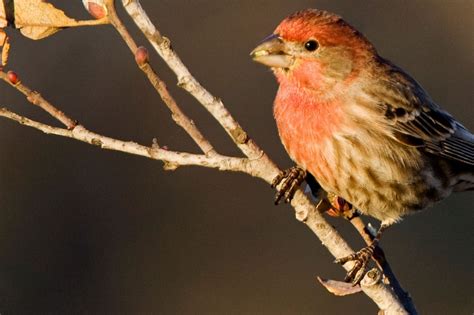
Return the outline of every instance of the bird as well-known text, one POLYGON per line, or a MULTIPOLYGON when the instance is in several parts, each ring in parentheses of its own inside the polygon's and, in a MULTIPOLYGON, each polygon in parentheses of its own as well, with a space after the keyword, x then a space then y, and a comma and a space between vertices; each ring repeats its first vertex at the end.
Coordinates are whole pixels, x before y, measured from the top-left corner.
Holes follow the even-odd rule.
POLYGON ((253 60, 271 68, 279 85, 273 105, 273 112, 280 138, 284 147, 296 166, 279 174, 273 182, 273 186, 282 185, 276 196, 276 204, 283 198, 289 203, 296 189, 307 176, 313 177, 324 191, 345 201, 362 214, 373 217, 382 222, 371 244, 349 256, 336 259, 340 265, 353 260, 355 265, 346 275, 346 281, 357 283, 361 278, 360 270, 365 268, 387 227, 444 199, 453 192, 474 191, 474 136, 470 131, 433 101, 420 84, 401 68, 379 55, 373 44, 360 32, 338 15, 323 10, 305 9, 289 15, 277 27, 273 33, 262 41, 251 53, 253 60))

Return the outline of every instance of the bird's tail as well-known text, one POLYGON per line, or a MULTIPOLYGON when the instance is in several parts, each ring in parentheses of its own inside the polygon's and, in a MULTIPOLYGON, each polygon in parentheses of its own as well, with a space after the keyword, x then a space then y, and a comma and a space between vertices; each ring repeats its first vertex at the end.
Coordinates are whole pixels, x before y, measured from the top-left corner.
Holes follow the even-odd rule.
POLYGON ((470 191, 474 191, 474 171, 471 172, 461 173, 458 178, 457 182, 453 187, 453 191, 457 192, 470 191))

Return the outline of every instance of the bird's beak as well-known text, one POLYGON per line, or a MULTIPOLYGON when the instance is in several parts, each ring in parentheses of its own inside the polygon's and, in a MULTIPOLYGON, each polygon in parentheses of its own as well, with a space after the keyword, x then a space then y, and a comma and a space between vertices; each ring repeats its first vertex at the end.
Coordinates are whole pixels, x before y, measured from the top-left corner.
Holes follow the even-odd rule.
POLYGON ((276 34, 272 34, 263 40, 250 54, 254 61, 258 62, 270 67, 281 68, 288 68, 292 65, 293 61, 293 57, 285 53, 285 45, 282 39, 276 34))

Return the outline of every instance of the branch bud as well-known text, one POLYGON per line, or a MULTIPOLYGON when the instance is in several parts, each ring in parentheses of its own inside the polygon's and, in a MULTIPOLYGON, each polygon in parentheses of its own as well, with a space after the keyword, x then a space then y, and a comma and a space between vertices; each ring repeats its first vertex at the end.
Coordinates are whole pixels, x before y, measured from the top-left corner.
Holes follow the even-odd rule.
POLYGON ((94 18, 99 19, 103 18, 107 16, 107 9, 104 0, 83 0, 83 4, 86 9, 94 18))
POLYGON ((10 82, 14 85, 18 83, 19 82, 19 78, 17 74, 13 71, 8 71, 7 73, 7 77, 10 82))
POLYGON ((137 48, 137 49, 135 52, 135 59, 137 63, 139 66, 143 66, 144 64, 148 63, 149 59, 148 49, 142 46, 141 46, 137 48))

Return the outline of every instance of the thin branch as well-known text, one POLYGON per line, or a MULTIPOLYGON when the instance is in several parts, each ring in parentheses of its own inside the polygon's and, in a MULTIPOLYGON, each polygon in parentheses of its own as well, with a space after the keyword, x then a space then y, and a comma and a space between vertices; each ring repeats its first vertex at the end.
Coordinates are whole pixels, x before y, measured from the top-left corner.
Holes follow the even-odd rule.
MULTIPOLYGON (((212 155, 217 154, 211 143, 207 140, 191 119, 184 114, 168 90, 164 81, 160 79, 146 59, 139 67, 146 75, 149 81, 171 112, 173 120, 187 132, 188 134, 206 155, 212 155)), ((108 19, 110 22, 116 29, 126 43, 132 53, 135 56, 138 46, 128 32, 116 13, 114 1, 106 1, 106 3, 108 14, 108 19)))
POLYGON ((55 135, 70 138, 90 144, 105 149, 123 152, 148 158, 163 161, 167 170, 173 170, 181 166, 200 166, 218 169, 224 171, 248 172, 252 162, 247 159, 231 157, 216 154, 212 156, 198 155, 185 152, 178 152, 166 150, 155 146, 151 147, 141 145, 137 143, 128 141, 123 141, 98 134, 90 131, 81 125, 77 125, 72 129, 67 129, 55 127, 33 120, 17 114, 5 108, 0 108, 0 116, 10 119, 19 123, 39 130, 47 134, 55 135))
MULTIPOLYGON (((109 24, 109 22, 107 18, 105 16, 105 18, 89 20, 79 20, 75 21, 75 23, 71 25, 66 25, 66 27, 85 26, 95 26, 109 24)), ((40 26, 42 26, 41 24, 40 26)))
POLYGON ((171 47, 170 40, 162 35, 153 24, 137 0, 122 0, 122 4, 128 13, 158 53, 176 75, 178 80, 178 85, 198 100, 221 125, 244 154, 250 158, 258 158, 262 155, 262 151, 253 140, 249 139, 248 135, 225 107, 222 101, 218 98, 214 96, 201 85, 192 75, 176 53, 171 47))
POLYGON ((46 100, 37 92, 32 90, 26 86, 19 80, 16 84, 12 83, 8 77, 7 73, 0 71, 0 79, 6 82, 26 96, 27 100, 31 103, 43 109, 69 129, 73 129, 77 124, 77 122, 70 118, 63 112, 58 109, 46 100))

